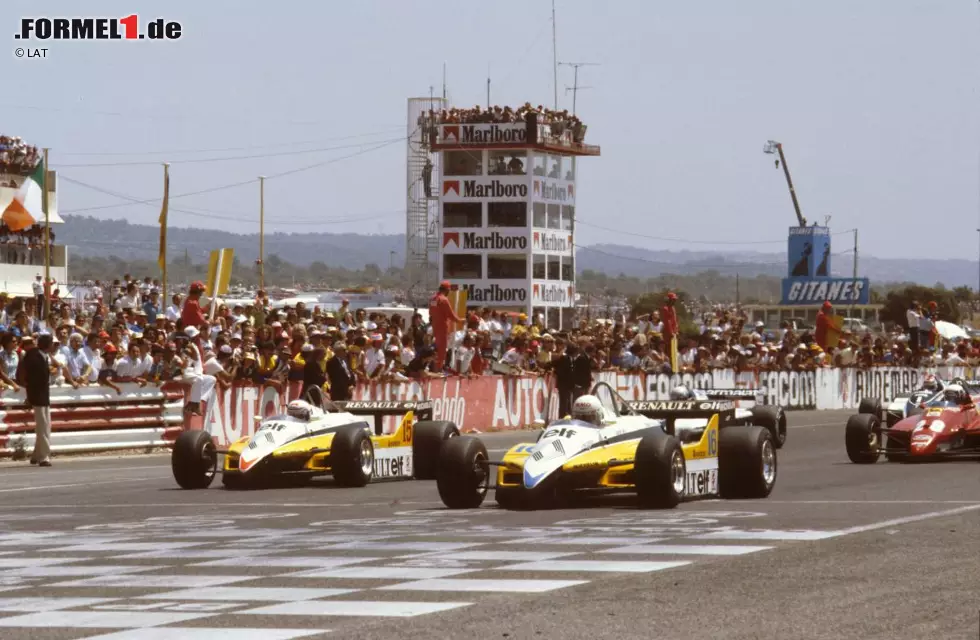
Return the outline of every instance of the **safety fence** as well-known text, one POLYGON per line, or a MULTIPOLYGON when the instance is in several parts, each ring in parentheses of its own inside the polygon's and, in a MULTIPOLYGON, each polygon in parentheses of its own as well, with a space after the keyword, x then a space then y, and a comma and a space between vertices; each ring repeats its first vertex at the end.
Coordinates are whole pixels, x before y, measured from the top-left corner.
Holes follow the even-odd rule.
MULTIPOLYGON (((70 386, 52 387, 50 392, 52 433, 51 443, 53 452, 78 452, 126 449, 148 449, 165 446, 174 441, 184 427, 182 414, 184 391, 181 385, 172 383, 161 387, 127 383, 119 385, 122 393, 106 387, 88 386, 75 389, 70 386)), ((34 410, 27 406, 24 390, 15 393, 8 390, 0 393, 0 455, 17 457, 34 448, 35 434, 34 410)))
MULTIPOLYGON (((217 387, 200 402, 201 415, 182 415, 186 386, 173 382, 160 387, 125 384, 121 396, 104 387, 52 388, 53 447, 56 452, 160 447, 172 442, 182 428, 207 429, 221 446, 253 433, 258 419, 282 412, 287 402, 300 396, 298 383, 283 389, 238 382, 226 388, 217 387)), ((931 371, 946 379, 957 377, 973 378, 972 370, 962 368, 916 369, 897 367, 878 367, 871 369, 821 369, 809 371, 738 372, 725 368, 697 374, 657 374, 602 372, 595 377, 629 400, 665 400, 677 384, 701 389, 758 388, 765 404, 781 405, 788 410, 823 409, 857 409, 861 399, 869 396, 884 401, 920 388, 923 375, 931 371)), ((529 428, 537 421, 557 419, 557 399, 553 376, 499 376, 434 378, 422 381, 359 384, 353 399, 395 401, 432 400, 435 420, 453 420, 462 431, 480 432, 529 428)), ((10 455, 20 448, 33 447, 33 413, 24 403, 24 393, 0 393, 0 455, 10 455)), ((394 431, 397 418, 386 418, 385 431, 394 431)))

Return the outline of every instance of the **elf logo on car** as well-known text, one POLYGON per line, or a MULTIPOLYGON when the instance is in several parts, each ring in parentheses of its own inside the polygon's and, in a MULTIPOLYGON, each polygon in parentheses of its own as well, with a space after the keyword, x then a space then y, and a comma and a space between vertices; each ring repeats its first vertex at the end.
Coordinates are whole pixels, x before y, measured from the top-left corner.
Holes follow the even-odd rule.
POLYGON ((374 464, 374 476, 379 478, 396 477, 405 475, 406 461, 404 456, 399 456, 390 458, 376 458, 374 464))
POLYGON ((690 495, 703 495, 717 493, 717 471, 713 469, 696 472, 691 472, 687 473, 686 486, 686 493, 690 495))

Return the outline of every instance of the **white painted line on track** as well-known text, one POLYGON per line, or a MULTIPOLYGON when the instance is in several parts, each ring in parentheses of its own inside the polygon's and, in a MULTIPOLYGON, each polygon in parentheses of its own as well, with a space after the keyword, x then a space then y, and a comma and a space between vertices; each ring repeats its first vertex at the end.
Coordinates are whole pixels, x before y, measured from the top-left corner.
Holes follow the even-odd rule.
POLYGON ((203 627, 168 627, 162 628, 152 627, 137 629, 133 629, 102 635, 88 637, 86 640, 248 640, 297 640, 311 636, 328 633, 329 629, 312 630, 308 629, 229 628, 203 627))
POLYGON ((478 550, 474 551, 464 551, 453 553, 426 554, 423 558, 428 559, 462 561, 542 561, 576 554, 575 552, 557 553, 530 551, 499 551, 489 550, 483 551, 478 550))
POLYGON ((251 587, 219 586, 206 589, 190 589, 138 596, 139 599, 146 599, 162 601, 169 600, 198 600, 221 601, 262 601, 285 602, 308 600, 337 596, 355 592, 358 589, 316 588, 273 588, 251 587))
POLYGON ((980 509, 980 504, 976 504, 942 511, 931 512, 923 514, 892 519, 867 525, 861 525, 841 530, 833 533, 837 536, 841 536, 867 532, 921 521, 931 519, 961 514, 980 509))
POLYGON ((442 578, 474 572, 474 569, 449 569, 418 567, 392 567, 388 566, 368 567, 347 567, 335 569, 306 571, 287 575, 290 578, 302 578, 325 579, 331 578, 357 580, 361 579, 408 580, 421 580, 437 578, 442 578))
MULTIPOLYGON (((193 575, 104 575, 106 567, 94 567, 103 570, 95 572, 96 577, 79 580, 74 580, 46 585, 52 587, 101 587, 145 589, 149 588, 180 589, 202 588, 228 584, 256 579, 256 576, 231 576, 193 575)), ((138 569, 143 572, 157 568, 144 566, 138 569)))
POLYGON ((469 606, 474 603, 462 602, 444 602, 440 603, 428 602, 364 601, 300 601, 269 606, 238 612, 234 615, 250 614, 259 615, 339 616, 396 617, 411 617, 454 609, 469 606))
POLYGON ((559 589, 589 583, 582 580, 532 580, 510 579, 481 579, 447 578, 402 583, 378 588, 378 590, 396 591, 477 592, 526 593, 541 593, 559 589))
POLYGON ((183 622, 214 615, 212 614, 202 614, 150 612, 104 611, 58 611, 31 614, 0 619, 0 627, 31 628, 39 627, 44 628, 56 627, 75 628, 139 628, 183 622))
MULTIPOLYGON (((14 478, 22 478, 31 477, 35 478, 42 474, 45 477, 65 475, 76 475, 84 470, 77 469, 66 469, 60 468, 60 463, 57 468, 41 470, 33 466, 9 471, 0 466, 0 478, 7 480, 14 478)), ((108 467, 97 471, 108 473, 114 473, 120 471, 158 469, 163 469, 169 466, 169 464, 161 464, 157 465, 151 465, 128 467, 108 467)))
POLYGON ((25 597, 21 598, 0 598, 0 612, 48 612, 77 607, 86 607, 114 600, 114 598, 85 598, 63 597, 25 597))
POLYGON ((691 564, 690 561, 609 561, 583 560, 557 560, 553 561, 529 562, 494 568, 498 571, 528 571, 551 572, 604 572, 627 573, 644 573, 674 568, 691 564))
POLYGON ((728 556, 742 555, 774 548, 769 546, 725 545, 676 545, 666 544, 664 545, 634 545, 604 550, 600 553, 615 554, 648 554, 681 555, 728 556))
POLYGON ((735 529, 731 530, 720 531, 699 535, 690 536, 691 539, 700 540, 748 540, 771 541, 815 541, 835 537, 840 534, 834 531, 798 530, 744 530, 735 529))
MULTIPOLYGON (((91 482, 84 482, 64 484, 27 486, 14 488, 0 489, 0 493, 6 493, 26 491, 33 491, 49 489, 83 487, 98 485, 113 484, 146 481, 158 481, 167 477, 165 476, 158 476, 156 477, 130 478, 121 478, 110 480, 91 482)), ((70 508, 77 508, 81 505, 75 504, 70 508)))
MULTIPOLYGON (((357 563, 374 561, 385 558, 373 557, 307 557, 286 556, 282 557, 250 557, 247 561, 248 567, 320 567, 324 568, 344 566, 357 563)), ((199 563, 195 563, 190 566, 223 567, 240 567, 244 565, 240 558, 227 558, 219 560, 199 563)))

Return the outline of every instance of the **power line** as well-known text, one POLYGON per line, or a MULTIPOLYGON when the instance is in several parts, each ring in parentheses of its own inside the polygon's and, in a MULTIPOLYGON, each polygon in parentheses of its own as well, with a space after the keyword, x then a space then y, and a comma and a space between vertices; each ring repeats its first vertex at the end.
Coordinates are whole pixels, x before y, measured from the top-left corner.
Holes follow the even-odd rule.
MULTIPOLYGON (((360 215, 344 218, 338 218, 295 220, 282 221, 277 219, 267 220, 272 224, 280 226, 324 225, 335 224, 343 224, 357 221, 378 219, 395 215, 404 215, 404 210, 398 210, 378 213, 366 216, 360 215)), ((221 215, 221 213, 207 210, 170 207, 169 210, 178 212, 195 217, 200 217, 248 223, 258 223, 258 219, 243 218, 242 215, 226 212, 229 215, 221 215)), ((135 204, 142 204, 150 207, 150 203, 116 192, 69 178, 62 177, 67 181, 82 187, 90 189, 128 201, 124 205, 135 204)))
MULTIPOLYGON (((581 221, 577 216, 574 220, 575 224, 591 227, 610 232, 653 240, 672 242, 680 242, 688 244, 719 245, 748 245, 781 244, 786 242, 786 239, 776 240, 754 241, 729 241, 695 240, 680 238, 664 237, 648 235, 625 230, 606 227, 589 222, 581 221)), ((853 233, 853 229, 830 234, 834 236, 853 233)))
MULTIPOLYGON (((369 146, 375 144, 402 141, 405 137, 401 137, 381 141, 377 141, 302 150, 296 150, 248 155, 178 160, 169 160, 170 164, 185 164, 230 161, 237 160, 260 159, 283 156, 298 155, 331 151, 369 146)), ((107 167, 160 165, 160 160, 148 160, 144 161, 97 163, 55 164, 54 169, 67 168, 84 168, 107 167)))
MULTIPOLYGON (((285 176, 316 168, 375 151, 401 141, 405 138, 398 138, 391 141, 385 142, 375 146, 342 156, 280 173, 267 176, 267 180, 285 176)), ((117 194, 110 194, 131 199, 130 202, 95 206, 61 211, 58 213, 67 214, 80 213, 85 211, 100 210, 123 207, 132 204, 157 204, 161 203, 161 198, 157 197, 148 199, 137 199, 130 196, 121 196, 117 194)), ((253 178, 248 180, 198 190, 169 196, 170 200, 219 191, 254 184, 257 180, 253 178)), ((100 188, 70 178, 59 174, 59 178, 98 190, 100 188)))
POLYGON ((396 130, 400 131, 404 129, 404 125, 375 132, 344 136, 339 136, 322 139, 279 143, 263 145, 251 145, 236 147, 230 147, 199 149, 186 149, 124 152, 119 151, 99 152, 75 152, 59 153, 59 155, 70 156, 126 156, 178 154, 187 153, 202 153, 249 150, 268 148, 274 148, 304 145, 376 136, 390 133, 396 130))

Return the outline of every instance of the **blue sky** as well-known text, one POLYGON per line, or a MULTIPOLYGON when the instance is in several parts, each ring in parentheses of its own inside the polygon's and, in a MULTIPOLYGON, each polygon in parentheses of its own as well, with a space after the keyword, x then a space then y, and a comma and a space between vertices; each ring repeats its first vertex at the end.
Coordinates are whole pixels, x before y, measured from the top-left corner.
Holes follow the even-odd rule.
MULTIPOLYGON (((706 248, 784 251, 786 230, 795 220, 785 182, 761 148, 770 137, 783 142, 804 214, 811 221, 830 215, 834 232, 859 228, 862 253, 881 257, 916 255, 977 259, 980 207, 980 4, 975 0, 742 0, 580 2, 557 0, 558 59, 601 63, 580 71, 579 116, 589 125, 588 140, 602 146, 604 156, 580 162, 578 193, 578 243, 614 242, 654 249, 706 248), (635 234, 746 244, 693 245, 642 238, 635 234), (622 230, 611 232, 588 226, 589 222, 622 230)), ((450 99, 459 106, 485 102, 488 64, 496 104, 552 103, 551 0, 371 2, 84 2, 84 15, 161 17, 182 22, 184 35, 178 42, 47 42, 47 59, 15 59, 13 34, 24 16, 67 17, 79 15, 80 3, 6 1, 0 7, 0 25, 10 33, 0 130, 52 149, 52 166, 62 173, 60 210, 154 224, 160 207, 131 204, 104 191, 145 199, 160 197, 163 161, 171 161, 172 195, 199 191, 322 163, 317 167, 266 181, 266 224, 269 231, 393 233, 404 231, 405 158, 406 98, 441 91, 442 65, 447 63, 450 99), (187 163, 237 155, 257 158, 187 163)), ((257 230, 258 182, 173 200, 172 225, 257 230)), ((570 109, 572 70, 559 70, 559 103, 570 109)), ((835 252, 851 239, 838 235, 835 252)))

